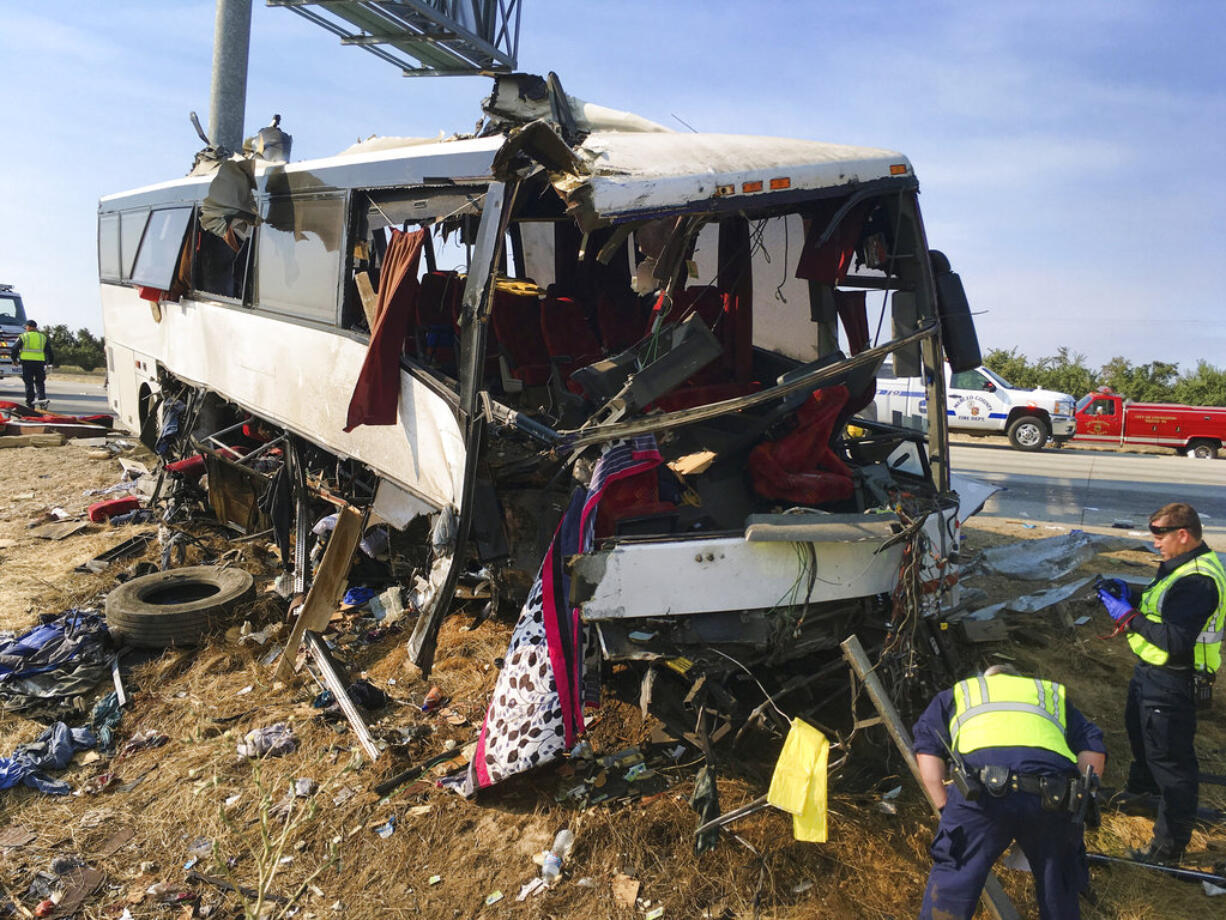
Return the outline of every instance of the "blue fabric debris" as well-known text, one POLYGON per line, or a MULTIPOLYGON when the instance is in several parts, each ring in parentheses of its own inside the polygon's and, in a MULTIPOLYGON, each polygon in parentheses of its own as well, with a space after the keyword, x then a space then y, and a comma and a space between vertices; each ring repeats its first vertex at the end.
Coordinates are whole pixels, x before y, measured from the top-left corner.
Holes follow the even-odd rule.
POLYGON ((365 604, 377 593, 371 588, 363 586, 351 588, 346 592, 342 600, 342 604, 353 607, 360 607, 365 604))
POLYGON ((164 456, 170 448, 173 441, 179 432, 181 416, 186 408, 183 402, 175 400, 166 404, 163 409, 163 420, 159 437, 154 447, 154 451, 160 456, 164 456))
POLYGON ((112 691, 98 701, 91 713, 91 725, 97 737, 100 749, 104 751, 110 750, 114 743, 114 730, 118 725, 122 717, 122 710, 119 705, 116 691, 112 691))
POLYGON ((47 620, 15 639, 0 645, 0 708, 32 715, 39 713, 53 717, 72 707, 72 697, 87 693, 110 673, 111 641, 103 618, 95 613, 73 609, 47 620))
POLYGON ((53 779, 45 775, 48 771, 61 771, 67 766, 76 752, 94 747, 97 741, 91 730, 83 727, 71 729, 62 722, 55 722, 35 741, 19 746, 9 758, 0 758, 0 790, 11 788, 21 783, 49 795, 65 795, 71 793, 71 787, 65 782, 53 779))

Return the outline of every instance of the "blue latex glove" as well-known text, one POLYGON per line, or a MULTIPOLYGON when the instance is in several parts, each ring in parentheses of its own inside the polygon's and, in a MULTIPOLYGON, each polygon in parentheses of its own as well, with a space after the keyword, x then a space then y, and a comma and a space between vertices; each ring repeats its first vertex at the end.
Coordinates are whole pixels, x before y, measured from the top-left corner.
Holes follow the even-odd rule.
POLYGON ((1123 600, 1127 601, 1130 597, 1130 589, 1126 582, 1119 578, 1110 578, 1101 580, 1100 589, 1106 587, 1111 594, 1123 600))
POLYGON ((1116 597, 1104 587, 1100 587, 1097 591, 1098 596, 1110 616, 1117 623, 1135 614, 1134 610, 1126 598, 1122 599, 1116 597))

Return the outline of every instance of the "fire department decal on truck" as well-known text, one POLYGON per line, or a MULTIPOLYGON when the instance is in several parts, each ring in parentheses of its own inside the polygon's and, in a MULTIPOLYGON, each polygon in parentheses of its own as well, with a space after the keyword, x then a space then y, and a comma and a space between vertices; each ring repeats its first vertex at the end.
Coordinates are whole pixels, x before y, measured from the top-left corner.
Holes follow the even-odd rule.
MULTIPOLYGON (((1042 389, 1018 389, 984 366, 953 374, 946 364, 947 395, 946 399, 949 430, 980 435, 1006 433, 1015 449, 1031 451, 1040 450, 1050 439, 1059 445, 1073 436, 1076 426, 1073 416, 1074 401, 1070 395, 1042 389)), ((918 377, 894 377, 892 365, 886 364, 880 371, 874 403, 865 410, 865 414, 877 420, 912 427, 923 422, 927 409, 923 380, 918 377)))

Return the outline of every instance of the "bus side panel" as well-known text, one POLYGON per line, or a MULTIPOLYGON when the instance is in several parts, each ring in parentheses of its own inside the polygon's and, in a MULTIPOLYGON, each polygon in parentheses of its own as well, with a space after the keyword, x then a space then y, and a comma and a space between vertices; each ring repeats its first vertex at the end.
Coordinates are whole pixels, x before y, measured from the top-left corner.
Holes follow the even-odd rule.
MULTIPOLYGON (((464 460, 463 436, 448 403, 410 375, 402 373, 398 424, 387 426, 360 426, 349 434, 343 433, 350 397, 366 354, 366 343, 325 328, 282 320, 249 310, 192 300, 161 304, 162 320, 155 323, 146 304, 128 289, 103 284, 103 316, 108 343, 152 356, 175 377, 204 387, 256 414, 340 455, 357 459, 437 507, 458 504, 464 460)), ((126 424, 138 414, 122 384, 117 397, 126 424)))

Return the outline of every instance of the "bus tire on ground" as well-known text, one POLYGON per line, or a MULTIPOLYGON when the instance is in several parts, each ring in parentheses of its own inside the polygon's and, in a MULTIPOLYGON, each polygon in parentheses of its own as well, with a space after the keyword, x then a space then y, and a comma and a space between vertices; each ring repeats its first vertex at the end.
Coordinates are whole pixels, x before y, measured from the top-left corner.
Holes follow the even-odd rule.
POLYGON ((240 569, 209 566, 192 566, 148 575, 125 582, 109 593, 105 603, 105 617, 109 630, 127 645, 156 648, 196 645, 205 633, 226 624, 232 617, 235 607, 254 595, 254 580, 250 574, 240 569))
POLYGON ((1187 450, 1190 455, 1198 459, 1212 459, 1216 457, 1219 445, 1215 442, 1209 439, 1194 439, 1189 442, 1187 450))
POLYGON ((1019 416, 1009 425, 1007 434, 1012 445, 1019 450, 1030 451, 1037 451, 1042 449, 1046 443, 1050 433, 1046 422, 1041 418, 1034 416, 1019 416))

